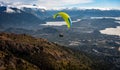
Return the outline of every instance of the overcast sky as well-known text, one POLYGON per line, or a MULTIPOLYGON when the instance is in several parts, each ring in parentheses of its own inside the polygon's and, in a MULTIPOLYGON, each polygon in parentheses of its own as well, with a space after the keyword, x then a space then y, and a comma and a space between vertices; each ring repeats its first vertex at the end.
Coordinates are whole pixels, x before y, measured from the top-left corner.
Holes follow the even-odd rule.
POLYGON ((44 7, 48 8, 46 9, 59 8, 68 7, 69 8, 73 7, 86 8, 115 8, 116 9, 120 7, 120 0, 0 0, 0 1, 8 3, 21 4, 21 3, 24 4, 34 4, 44 7))

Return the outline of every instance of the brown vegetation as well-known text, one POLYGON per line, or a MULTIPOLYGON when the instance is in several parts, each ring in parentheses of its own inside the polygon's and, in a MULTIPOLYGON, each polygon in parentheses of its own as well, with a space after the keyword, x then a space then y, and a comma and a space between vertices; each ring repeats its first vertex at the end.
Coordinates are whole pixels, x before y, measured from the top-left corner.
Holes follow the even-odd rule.
POLYGON ((55 43, 48 42, 47 40, 39 38, 35 38, 28 35, 22 34, 19 35, 15 34, 0 33, 0 69, 19 70, 95 70, 90 66, 92 65, 92 61, 89 58, 82 54, 76 54, 72 51, 69 49, 59 45, 55 43), (76 57, 77 56, 79 57, 76 57))

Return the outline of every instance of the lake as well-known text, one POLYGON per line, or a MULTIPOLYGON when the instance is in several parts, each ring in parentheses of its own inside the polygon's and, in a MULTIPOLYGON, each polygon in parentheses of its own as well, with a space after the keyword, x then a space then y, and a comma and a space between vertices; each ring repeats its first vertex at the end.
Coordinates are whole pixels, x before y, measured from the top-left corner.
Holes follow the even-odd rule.
MULTIPOLYGON (((41 24, 39 25, 48 26, 61 26, 66 25, 66 22, 64 21, 48 21, 50 22, 46 22, 46 24, 41 24)), ((78 19, 74 21, 71 22, 75 23, 73 22, 78 22, 82 19, 78 19)))
POLYGON ((112 35, 116 35, 120 36, 120 26, 115 27, 117 28, 107 28, 104 30, 100 30, 101 33, 104 34, 112 35))
MULTIPOLYGON (((103 34, 114 35, 120 36, 120 26, 115 27, 117 28, 107 28, 103 30, 101 30, 99 31, 103 34)), ((119 24, 120 24, 120 17, 116 17, 116 19, 114 16, 114 20, 115 19, 119 21, 114 21, 119 24)), ((109 17, 112 18, 113 19, 113 17, 109 17)), ((107 16, 107 18, 108 18, 108 17, 107 16)))

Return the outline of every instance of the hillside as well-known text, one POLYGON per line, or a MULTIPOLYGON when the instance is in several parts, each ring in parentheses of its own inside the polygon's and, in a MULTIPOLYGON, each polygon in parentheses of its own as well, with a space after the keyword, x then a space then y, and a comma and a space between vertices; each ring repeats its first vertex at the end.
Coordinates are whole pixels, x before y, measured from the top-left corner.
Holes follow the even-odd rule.
POLYGON ((93 70, 90 68, 91 62, 86 56, 82 55, 81 56, 85 59, 81 58, 82 62, 79 61, 77 57, 75 57, 73 52, 71 50, 67 49, 64 48, 64 47, 54 43, 48 42, 48 41, 44 39, 40 39, 34 38, 30 36, 23 34, 19 35, 13 34, 0 33, 0 65, 0 70, 2 69, 21 70, 21 69, 24 70, 42 70, 81 70, 79 69, 86 70, 93 70), (85 61, 87 62, 84 62, 85 61))
POLYGON ((75 51, 65 47, 52 42, 48 42, 47 40, 39 38, 35 38, 28 35, 22 34, 14 34, 0 33, 0 70, 5 70, 3 69, 12 70, 97 70, 110 70, 110 65, 113 65, 111 64, 107 64, 106 62, 98 60, 100 59, 96 57, 95 56, 91 58, 91 56, 83 53, 81 52, 75 52, 75 51), (95 57, 95 62, 94 60, 95 57))

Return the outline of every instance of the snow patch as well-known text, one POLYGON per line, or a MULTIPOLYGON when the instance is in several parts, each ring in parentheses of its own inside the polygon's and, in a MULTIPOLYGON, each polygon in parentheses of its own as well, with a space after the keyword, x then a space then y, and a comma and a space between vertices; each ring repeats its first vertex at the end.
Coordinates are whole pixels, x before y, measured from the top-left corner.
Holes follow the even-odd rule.
POLYGON ((118 51, 120 51, 120 47, 119 46, 118 51))
POLYGON ((7 8, 5 12, 10 13, 14 13, 15 11, 8 7, 7 8))

